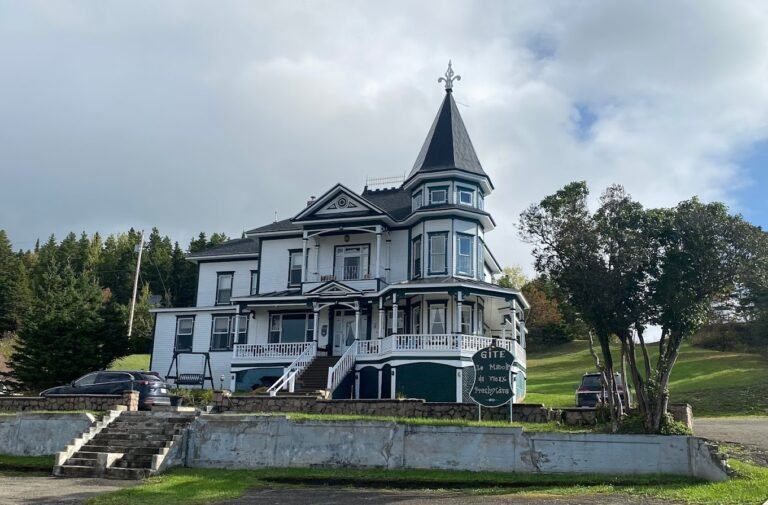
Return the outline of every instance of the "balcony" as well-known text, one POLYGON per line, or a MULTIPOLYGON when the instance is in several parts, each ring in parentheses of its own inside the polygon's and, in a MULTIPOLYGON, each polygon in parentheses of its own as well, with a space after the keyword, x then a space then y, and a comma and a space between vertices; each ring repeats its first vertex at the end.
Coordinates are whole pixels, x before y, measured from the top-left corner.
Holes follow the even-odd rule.
POLYGON ((303 283, 302 292, 306 293, 325 283, 332 281, 336 281, 344 284, 358 291, 374 291, 378 290, 378 282, 374 275, 367 270, 355 265, 336 266, 336 269, 322 269, 318 272, 307 272, 307 281, 303 283))
POLYGON ((358 342, 357 357, 358 361, 380 359, 384 357, 400 355, 417 356, 421 355, 428 356, 455 357, 470 358, 474 353, 483 348, 488 347, 493 343, 511 352, 517 361, 524 365, 526 361, 526 351, 517 341, 508 339, 498 339, 484 336, 455 334, 395 334, 380 340, 364 340, 358 342))

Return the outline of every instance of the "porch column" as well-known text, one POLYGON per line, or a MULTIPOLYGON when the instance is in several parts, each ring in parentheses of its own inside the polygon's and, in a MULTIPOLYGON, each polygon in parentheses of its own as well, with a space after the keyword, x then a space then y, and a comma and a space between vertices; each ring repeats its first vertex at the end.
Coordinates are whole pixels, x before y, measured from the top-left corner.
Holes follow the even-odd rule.
POLYGON ((392 298, 393 307, 392 314, 392 320, 393 334, 396 334, 398 330, 397 322, 398 318, 398 312, 397 297, 396 293, 392 293, 392 298))
POLYGON ((382 229, 381 225, 377 225, 376 230, 376 254, 375 265, 376 277, 377 279, 381 278, 380 262, 381 254, 381 241, 382 229))
POLYGON ((458 291, 456 299, 456 321, 457 325, 455 333, 461 333, 462 327, 462 309, 463 295, 461 291, 458 291))
POLYGON ((358 304, 355 310, 355 341, 359 340, 360 322, 360 310, 359 301, 358 304))
POLYGON ((379 368, 378 371, 378 379, 377 386, 378 384, 377 391, 377 399, 381 399, 382 398, 381 394, 382 388, 382 380, 383 372, 381 368, 379 368))
POLYGON ((518 323, 517 310, 518 306, 516 301, 517 300, 513 299, 511 304, 512 308, 512 314, 511 322, 513 335, 512 336, 513 340, 519 341, 520 336, 518 330, 518 323))
POLYGON ((383 297, 379 297, 379 304, 378 315, 379 313, 378 322, 378 338, 381 339, 384 337, 385 327, 385 312, 383 302, 383 297))
POLYGON ((308 235, 307 231, 303 231, 302 248, 302 272, 301 276, 302 282, 307 282, 307 269, 308 265, 307 258, 307 251, 308 235))
POLYGON ((317 342, 318 341, 319 323, 319 310, 316 306, 313 312, 314 323, 313 321, 313 341, 317 342))
POLYGON ((238 344, 241 343, 237 341, 239 337, 239 316, 240 308, 239 304, 235 307, 237 307, 234 318, 233 339, 233 346, 234 344, 238 344))

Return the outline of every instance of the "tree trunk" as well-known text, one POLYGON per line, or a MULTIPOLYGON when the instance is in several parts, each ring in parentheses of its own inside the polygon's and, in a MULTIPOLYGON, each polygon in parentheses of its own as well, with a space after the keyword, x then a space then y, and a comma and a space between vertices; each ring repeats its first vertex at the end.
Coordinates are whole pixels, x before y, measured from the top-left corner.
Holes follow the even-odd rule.
POLYGON ((655 432, 659 432, 661 425, 668 408, 669 398, 669 392, 668 387, 672 369, 676 361, 679 354, 679 349, 682 342, 682 334, 677 332, 670 335, 664 356, 660 356, 660 365, 657 371, 658 381, 658 397, 655 402, 655 410, 653 413, 653 421, 652 428, 655 432))

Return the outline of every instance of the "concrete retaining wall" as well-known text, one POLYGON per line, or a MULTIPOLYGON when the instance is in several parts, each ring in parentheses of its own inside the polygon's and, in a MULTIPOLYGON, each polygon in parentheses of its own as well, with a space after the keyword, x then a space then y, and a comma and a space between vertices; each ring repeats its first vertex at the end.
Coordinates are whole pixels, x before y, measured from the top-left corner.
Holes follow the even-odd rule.
POLYGON ((292 467, 310 467, 314 466, 345 467, 409 468, 544 473, 667 474, 685 475, 715 481, 726 480, 725 465, 702 439, 681 436, 618 435, 554 433, 528 433, 519 428, 495 428, 404 425, 391 422, 371 421, 296 421, 280 416, 205 415, 197 419, 188 433, 187 448, 182 464, 192 467, 225 468, 292 467))
POLYGON ((95 420, 93 415, 85 413, 20 413, 13 416, 0 416, 0 453, 15 455, 49 455, 60 451, 76 437, 89 428, 95 420))

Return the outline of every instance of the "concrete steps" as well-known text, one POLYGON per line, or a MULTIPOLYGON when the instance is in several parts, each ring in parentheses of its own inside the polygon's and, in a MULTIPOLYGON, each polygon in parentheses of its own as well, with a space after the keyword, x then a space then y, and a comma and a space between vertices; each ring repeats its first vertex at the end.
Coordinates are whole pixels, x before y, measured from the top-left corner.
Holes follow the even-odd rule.
POLYGON ((166 459, 172 450, 177 451, 182 441, 184 432, 199 414, 195 411, 165 410, 145 412, 121 412, 98 430, 91 432, 83 440, 88 440, 78 445, 69 446, 68 451, 57 455, 57 464, 54 468, 54 475, 64 477, 103 477, 115 479, 141 479, 161 471, 167 464, 166 459))

